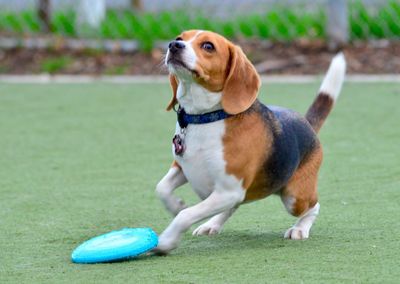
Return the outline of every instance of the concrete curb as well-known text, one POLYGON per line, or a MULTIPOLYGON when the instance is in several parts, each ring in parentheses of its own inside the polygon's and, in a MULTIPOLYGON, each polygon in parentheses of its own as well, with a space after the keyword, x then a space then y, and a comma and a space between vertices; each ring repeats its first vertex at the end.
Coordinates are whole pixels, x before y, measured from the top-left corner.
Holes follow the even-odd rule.
MULTIPOLYGON (((72 84, 87 83, 102 83, 125 84, 125 83, 164 84, 168 83, 168 79, 167 75, 148 75, 124 76, 103 76, 81 75, 56 75, 43 74, 39 75, 0 75, 0 83, 12 83, 16 84, 31 83, 35 84, 54 83, 72 84)), ((282 83, 286 84, 309 83, 316 83, 322 80, 323 75, 263 75, 261 77, 263 83, 282 83)), ((377 82, 400 83, 400 74, 387 74, 383 75, 377 74, 371 75, 354 74, 346 76, 346 82, 373 83, 377 82)))

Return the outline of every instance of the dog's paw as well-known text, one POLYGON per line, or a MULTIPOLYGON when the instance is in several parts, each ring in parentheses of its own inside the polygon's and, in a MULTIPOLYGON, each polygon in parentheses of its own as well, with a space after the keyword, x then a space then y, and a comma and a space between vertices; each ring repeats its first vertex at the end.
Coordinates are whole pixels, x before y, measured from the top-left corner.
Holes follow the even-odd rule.
POLYGON ((220 225, 214 224, 209 224, 205 223, 196 228, 193 232, 193 236, 208 235, 215 235, 219 234, 222 228, 220 225))
POLYGON ((167 256, 168 255, 170 251, 161 249, 162 248, 155 247, 157 248, 152 249, 149 253, 149 255, 163 256, 167 256))
POLYGON ((178 241, 173 239, 167 238, 165 238, 162 234, 159 238, 159 239, 157 247, 150 251, 153 253, 157 255, 163 256, 164 255, 168 255, 170 251, 171 251, 177 247, 178 245, 178 241))
POLYGON ((307 239, 309 236, 309 230, 307 230, 303 228, 294 226, 294 227, 289 228, 285 233, 284 236, 285 239, 300 240, 307 239))

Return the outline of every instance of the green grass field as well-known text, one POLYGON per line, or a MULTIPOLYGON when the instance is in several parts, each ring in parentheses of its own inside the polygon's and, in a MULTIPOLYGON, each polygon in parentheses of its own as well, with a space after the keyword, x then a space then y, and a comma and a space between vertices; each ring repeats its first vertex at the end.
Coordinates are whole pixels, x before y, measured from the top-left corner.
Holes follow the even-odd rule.
MULTIPOLYGON (((166 257, 143 257, 127 262, 91 265, 77 265, 70 262, 71 251, 84 240, 102 233, 128 226, 134 227, 151 226, 159 233, 172 220, 154 194, 155 185, 167 170, 171 162, 170 142, 175 120, 174 113, 165 112, 164 107, 169 99, 169 86, 161 84, 85 84, 81 85, 45 84, 1 84, 0 90, 0 283, 265 283, 398 283, 400 276, 399 260, 400 148, 400 84, 390 83, 346 83, 335 109, 324 126, 320 135, 326 153, 319 184, 321 213, 307 241, 291 241, 282 239, 283 232, 296 221, 287 214, 278 197, 273 197, 241 207, 228 223, 221 235, 214 237, 194 237, 187 233, 178 249, 166 257)), ((270 84, 263 87, 260 98, 264 103, 282 105, 304 112, 312 101, 320 83, 299 85, 270 84)), ((185 186, 177 192, 190 204, 198 201, 189 187, 185 186)))

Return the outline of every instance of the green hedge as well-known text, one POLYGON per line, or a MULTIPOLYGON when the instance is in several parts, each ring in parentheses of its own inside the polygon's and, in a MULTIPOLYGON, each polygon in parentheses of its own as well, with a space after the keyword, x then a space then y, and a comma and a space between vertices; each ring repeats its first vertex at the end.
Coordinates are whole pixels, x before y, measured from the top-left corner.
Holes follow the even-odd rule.
MULTIPOLYGON (((156 40, 167 40, 173 38, 183 30, 190 29, 199 29, 212 30, 231 38, 243 37, 247 38, 252 37, 265 39, 289 41, 299 38, 325 38, 326 13, 324 8, 311 13, 301 9, 292 9, 285 7, 278 7, 263 14, 241 16, 237 16, 231 19, 223 19, 213 18, 200 14, 192 17, 183 11, 163 12, 158 14, 144 13, 135 13, 130 10, 120 11, 108 10, 105 19, 98 30, 93 30, 87 27, 82 27, 79 31, 75 24, 76 16, 74 11, 56 12, 52 15, 51 29, 53 34, 74 37, 79 36, 100 38, 123 39, 135 39, 139 41, 143 49, 150 50, 156 40)), ((400 0, 391 0, 385 5, 370 11, 361 1, 352 1, 349 5, 350 39, 390 38, 400 38, 400 0)), ((35 11, 0 13, 0 32, 6 32, 16 34, 32 34, 40 32, 40 24, 35 11)))

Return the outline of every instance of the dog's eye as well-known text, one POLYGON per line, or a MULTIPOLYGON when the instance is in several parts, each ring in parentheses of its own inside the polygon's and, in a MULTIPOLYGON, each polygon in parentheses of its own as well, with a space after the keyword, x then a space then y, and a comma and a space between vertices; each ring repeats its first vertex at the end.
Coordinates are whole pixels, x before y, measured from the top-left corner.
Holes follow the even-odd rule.
POLYGON ((210 42, 203 42, 201 46, 201 48, 202 48, 207 51, 210 52, 214 51, 215 49, 214 45, 210 42))
POLYGON ((178 37, 174 40, 178 41, 182 41, 184 40, 180 37, 178 37))

